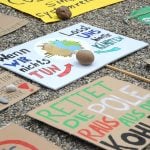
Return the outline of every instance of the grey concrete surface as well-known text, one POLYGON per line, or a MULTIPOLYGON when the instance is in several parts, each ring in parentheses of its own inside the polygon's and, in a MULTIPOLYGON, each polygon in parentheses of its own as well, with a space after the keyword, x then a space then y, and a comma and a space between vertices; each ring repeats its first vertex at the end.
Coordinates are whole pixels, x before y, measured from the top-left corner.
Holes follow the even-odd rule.
MULTIPOLYGON (((7 6, 0 4, 0 12, 5 14, 10 15, 16 16, 20 18, 25 18, 29 20, 29 23, 25 26, 11 33, 0 38, 0 50, 4 50, 17 45, 28 41, 53 32, 68 26, 81 22, 87 23, 95 26, 109 30, 113 32, 121 34, 135 39, 142 40, 146 42, 150 43, 150 26, 141 23, 134 20, 129 20, 128 24, 124 23, 123 18, 129 15, 129 14, 133 9, 137 9, 141 7, 146 5, 150 5, 150 0, 124 0, 126 1, 109 6, 100 9, 94 10, 73 18, 69 20, 46 24, 39 20, 29 15, 16 10, 7 6)), ((34 83, 32 83, 41 87, 40 91, 30 96, 15 104, 7 109, 0 112, 0 128, 12 122, 16 123, 33 132, 39 135, 44 137, 48 140, 51 141, 60 147, 65 150, 96 150, 101 149, 91 144, 69 134, 49 126, 36 120, 32 119, 26 115, 27 112, 42 104, 52 101, 57 98, 81 86, 91 82, 103 76, 108 75, 124 81, 127 81, 141 87, 149 90, 150 86, 149 84, 140 80, 137 80, 126 75, 109 69, 104 67, 96 71, 56 91, 51 90, 34 83)), ((150 79, 150 71, 145 67, 146 63, 142 60, 150 58, 150 46, 149 46, 123 58, 114 62, 113 65, 119 68, 124 69, 142 76, 150 79)), ((150 149, 148 146, 146 150, 150 149)), ((4 71, 1 68, 0 71, 4 71)))

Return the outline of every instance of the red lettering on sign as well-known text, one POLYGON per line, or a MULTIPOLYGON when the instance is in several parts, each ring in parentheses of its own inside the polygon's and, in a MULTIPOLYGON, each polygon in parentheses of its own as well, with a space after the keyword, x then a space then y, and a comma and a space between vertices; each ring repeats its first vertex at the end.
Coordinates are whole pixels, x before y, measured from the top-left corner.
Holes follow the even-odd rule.
POLYGON ((101 121, 97 120, 96 120, 89 124, 87 129, 80 129, 77 133, 86 138, 95 142, 97 142, 105 136, 107 132, 108 133, 111 132, 114 128, 119 126, 119 122, 116 120, 111 120, 109 119, 105 116, 103 116, 101 121))
POLYGON ((36 77, 41 79, 44 78, 45 75, 49 76, 54 75, 55 72, 56 74, 56 71, 61 71, 60 68, 59 69, 56 65, 52 65, 49 67, 45 68, 41 68, 37 70, 30 72, 29 75, 36 77))

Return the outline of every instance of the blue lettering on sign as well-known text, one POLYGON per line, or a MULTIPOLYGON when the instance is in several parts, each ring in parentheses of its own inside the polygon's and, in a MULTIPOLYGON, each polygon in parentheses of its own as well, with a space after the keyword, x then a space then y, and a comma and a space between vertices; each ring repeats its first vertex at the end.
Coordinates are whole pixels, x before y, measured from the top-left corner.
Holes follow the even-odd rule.
POLYGON ((17 59, 19 61, 23 63, 25 63, 30 61, 32 60, 25 58, 27 57, 21 57, 17 59))
POLYGON ((16 60, 14 60, 9 64, 2 64, 4 65, 16 67, 18 65, 20 65, 20 61, 22 63, 30 62, 32 60, 25 58, 27 57, 20 57, 16 60))
POLYGON ((70 31, 70 33, 58 32, 61 34, 68 36, 72 36, 80 33, 86 31, 90 29, 90 27, 87 27, 83 25, 81 25, 81 26, 75 29, 70 31))
POLYGON ((94 35, 97 34, 101 33, 102 32, 98 30, 94 30, 92 29, 90 30, 82 33, 81 32, 79 36, 79 33, 77 36, 84 38, 89 38, 94 35))
POLYGON ((20 65, 18 61, 17 60, 13 60, 11 64, 2 64, 4 65, 16 67, 18 65, 20 65))

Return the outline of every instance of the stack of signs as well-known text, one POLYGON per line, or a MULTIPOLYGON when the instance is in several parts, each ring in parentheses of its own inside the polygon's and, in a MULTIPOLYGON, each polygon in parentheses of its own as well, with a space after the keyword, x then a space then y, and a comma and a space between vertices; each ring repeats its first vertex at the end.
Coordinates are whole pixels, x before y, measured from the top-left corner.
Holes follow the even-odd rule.
POLYGON ((52 143, 47 141, 43 138, 40 137, 35 134, 28 131, 22 128, 17 125, 13 124, 10 125, 0 130, 0 150, 60 150, 60 148, 59 148, 52 143), (20 134, 15 134, 18 133, 20 134))
POLYGON ((56 90, 70 83, 75 80, 80 78, 102 67, 107 64, 112 62, 140 49, 148 45, 147 43, 129 38, 125 36, 120 35, 89 25, 82 23, 74 25, 45 36, 36 39, 18 46, 11 48, 0 53, 0 66, 12 71, 52 89, 56 90), (95 56, 95 60, 93 64, 89 66, 83 66, 78 63, 75 57, 76 52, 82 49, 91 50, 95 56))
POLYGON ((9 103, 8 104, 4 104, 0 103, 0 111, 19 101, 32 94, 33 93, 35 93, 38 89, 39 91, 39 87, 36 86, 31 84, 20 78, 15 76, 14 75, 10 73, 5 71, 5 72, 0 73, 0 97, 3 98, 7 99, 9 103), (15 85, 17 88, 18 89, 14 92, 7 92, 6 87, 11 84, 15 85))
POLYGON ((117 149, 117 150, 126 149, 139 150, 145 147, 150 141, 150 114, 150 92, 127 82, 117 80, 110 77, 104 77, 85 86, 79 88, 63 96, 56 100, 52 101, 37 108, 28 113, 28 115, 45 123, 59 129, 67 132, 92 143, 100 147, 104 148, 108 150, 117 149))

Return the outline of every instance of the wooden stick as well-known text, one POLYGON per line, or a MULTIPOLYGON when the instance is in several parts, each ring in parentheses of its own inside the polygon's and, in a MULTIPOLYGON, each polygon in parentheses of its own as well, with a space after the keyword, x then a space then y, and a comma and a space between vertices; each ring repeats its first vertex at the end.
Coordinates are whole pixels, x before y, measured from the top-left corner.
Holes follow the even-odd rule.
POLYGON ((139 80, 141 80, 145 82, 150 83, 150 79, 148 79, 144 77, 137 75, 128 71, 120 69, 111 65, 106 65, 106 67, 115 71, 118 71, 130 76, 139 80))

